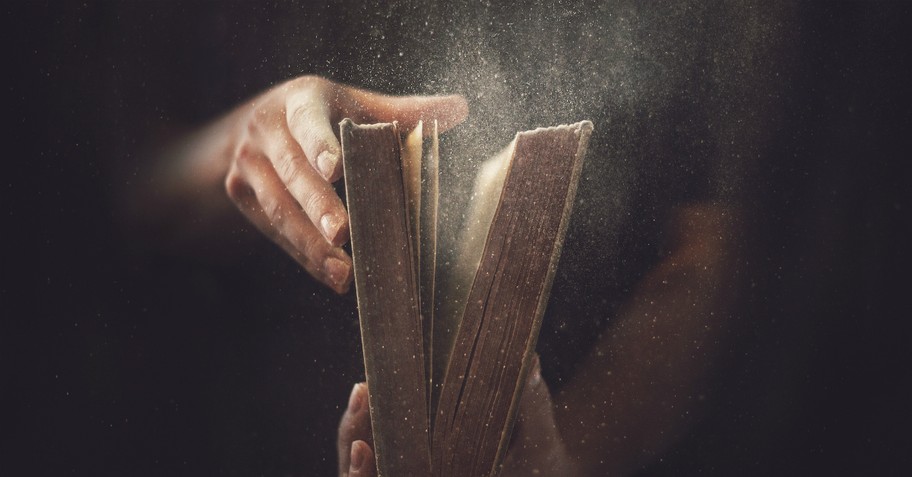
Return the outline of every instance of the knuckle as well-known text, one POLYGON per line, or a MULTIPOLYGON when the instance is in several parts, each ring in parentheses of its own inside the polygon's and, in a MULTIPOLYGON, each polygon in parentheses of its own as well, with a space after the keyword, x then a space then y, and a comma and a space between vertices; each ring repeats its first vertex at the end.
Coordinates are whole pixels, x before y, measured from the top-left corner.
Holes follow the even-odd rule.
POLYGON ((315 236, 305 240, 303 252, 310 262, 315 265, 315 271, 322 272, 324 260, 326 259, 329 253, 328 247, 324 246, 326 242, 321 237, 315 236))
POLYGON ((248 138, 257 137, 261 130, 261 122, 256 115, 253 115, 249 121, 247 121, 244 127, 244 132, 248 138))
POLYGON ((289 112, 288 117, 289 124, 299 125, 304 124, 308 121, 318 116, 320 112, 317 106, 312 102, 305 102, 294 106, 289 112))
POLYGON ((250 144, 246 143, 239 146, 235 154, 235 163, 238 169, 242 171, 249 170, 255 166, 257 155, 253 147, 250 144))
POLYGON ((272 225, 277 229, 282 227, 286 220, 284 207, 276 200, 265 200, 261 205, 264 212, 269 219, 272 225))
POLYGON ((274 128, 280 121, 280 117, 284 110, 283 108, 275 106, 270 102, 256 105, 251 111, 249 118, 246 122, 245 131, 250 137, 255 137, 262 132, 274 128))
POLYGON ((319 242, 316 240, 319 238, 318 234, 301 234, 299 238, 300 246, 302 252, 314 265, 318 265, 322 263, 322 253, 319 246, 319 242))
POLYGON ((353 438, 353 426, 351 422, 351 417, 347 410, 346 411, 339 423, 337 430, 337 435, 338 437, 337 444, 341 449, 345 449, 351 442, 353 438))
POLYGON ((305 210, 312 212, 315 217, 319 220, 319 217, 323 214, 321 213, 325 209, 329 209, 327 198, 327 194, 318 192, 312 190, 308 190, 306 196, 303 197, 302 204, 305 210))
POLYGON ((241 200, 247 191, 247 186, 246 182, 236 170, 232 169, 227 175, 224 182, 225 190, 229 198, 235 201, 241 200))
POLYGON ((282 155, 277 164, 277 172, 279 175, 289 187, 299 182, 301 178, 302 170, 301 171, 302 165, 307 163, 304 158, 294 153, 287 153, 282 155))

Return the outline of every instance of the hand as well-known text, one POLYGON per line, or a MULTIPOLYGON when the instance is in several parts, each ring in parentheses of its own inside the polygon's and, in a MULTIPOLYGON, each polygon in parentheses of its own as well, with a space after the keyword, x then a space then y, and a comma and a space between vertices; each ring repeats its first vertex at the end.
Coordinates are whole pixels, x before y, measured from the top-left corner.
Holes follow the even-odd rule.
MULTIPOLYGON (((518 417, 500 476, 505 477, 534 475, 572 477, 581 475, 574 460, 567 452, 555 421, 551 396, 547 386, 541 376, 537 357, 523 392, 518 417)), ((366 383, 355 384, 348 407, 340 423, 337 444, 339 460, 339 476, 344 477, 376 477, 375 461, 371 446, 370 418, 367 403, 368 396, 366 383)))
POLYGON ((560 434, 555 418, 553 401, 549 390, 542 376, 538 357, 536 356, 521 398, 518 415, 509 447, 503 463, 501 477, 527 476, 531 475, 573 477, 582 475, 575 460, 569 453, 560 434))
POLYGON ((348 406, 339 425, 337 440, 337 449, 340 477, 376 477, 376 466, 372 446, 372 436, 368 400, 368 389, 366 383, 358 383, 354 387, 350 396, 348 406))
POLYGON ((467 102, 460 96, 422 97, 417 96, 403 97, 388 96, 340 85, 318 77, 304 76, 271 88, 230 115, 226 124, 229 140, 222 149, 228 158, 227 174, 224 179, 226 193, 240 211, 259 229, 303 266, 311 275, 339 293, 347 292, 352 278, 350 257, 340 248, 348 239, 348 218, 341 200, 331 185, 342 176, 341 152, 335 125, 346 116, 359 123, 399 121, 407 129, 422 119, 437 119, 441 131, 458 124, 467 116, 467 102))

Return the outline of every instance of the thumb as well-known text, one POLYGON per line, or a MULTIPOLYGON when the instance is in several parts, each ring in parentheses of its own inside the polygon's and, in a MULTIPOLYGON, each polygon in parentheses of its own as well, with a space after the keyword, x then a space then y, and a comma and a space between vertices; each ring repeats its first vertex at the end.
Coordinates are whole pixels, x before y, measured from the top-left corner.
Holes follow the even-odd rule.
POLYGON ((519 407, 519 413, 517 425, 520 426, 517 437, 525 438, 534 436, 536 440, 540 439, 548 441, 558 436, 551 395, 547 385, 542 377, 539 357, 534 355, 530 372, 524 388, 519 407))
MULTIPOLYGON (((339 425, 337 441, 337 451, 340 476, 348 475, 353 466, 351 458, 353 455, 361 457, 369 457, 373 455, 364 452, 363 447, 369 448, 372 438, 369 408, 369 396, 368 389, 365 383, 358 383, 353 387, 347 408, 339 425), (355 445, 361 441, 364 445, 355 445)), ((368 469, 363 465, 357 465, 353 467, 368 469)))
POLYGON ((503 466, 503 475, 507 476, 536 474, 549 476, 556 475, 564 476, 579 475, 565 449, 555 420, 551 395, 545 382, 542 378, 538 356, 534 356, 532 367, 521 398, 518 416, 511 442, 503 466))
MULTIPOLYGON (((468 104, 464 97, 460 95, 430 96, 394 96, 378 94, 362 90, 352 89, 350 93, 351 98, 356 106, 367 119, 378 122, 388 122, 397 121, 404 127, 408 129, 412 128, 421 120, 429 122, 437 119, 439 132, 445 131, 464 121, 468 115, 468 104)), ((361 116, 356 113, 351 116, 361 116)))
POLYGON ((510 444, 508 457, 537 460, 561 442, 554 415, 551 395, 545 382, 542 378, 538 356, 533 357, 532 366, 521 397, 516 423, 510 444))

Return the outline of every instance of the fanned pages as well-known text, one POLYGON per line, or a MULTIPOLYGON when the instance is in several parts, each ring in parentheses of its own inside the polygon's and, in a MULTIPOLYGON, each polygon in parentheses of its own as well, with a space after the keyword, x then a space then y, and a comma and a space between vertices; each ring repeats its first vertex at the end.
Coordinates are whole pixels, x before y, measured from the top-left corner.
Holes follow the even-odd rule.
POLYGON ((426 368, 429 405, 428 410, 432 409, 431 398, 435 380, 432 374, 434 354, 433 349, 433 335, 436 297, 437 231, 439 186, 439 156, 438 123, 434 119, 432 126, 428 147, 424 152, 421 170, 420 237, 420 252, 419 281, 424 342, 425 364, 426 368))
POLYGON ((460 233, 456 258, 450 269, 446 271, 445 290, 442 291, 444 300, 439 300, 433 330, 433 363, 432 372, 435 385, 432 390, 432 402, 436 405, 438 400, 453 344, 484 247, 490 225, 499 200, 506 172, 515 143, 514 141, 496 155, 483 163, 476 177, 466 222, 460 233))
POLYGON ((381 477, 416 476, 489 477, 497 474, 507 447, 556 268, 592 126, 589 121, 519 133, 509 147, 481 168, 454 265, 443 268, 437 263, 438 151, 436 121, 426 142, 421 140, 423 124, 402 137, 395 123, 363 126, 344 120, 341 125, 343 157, 351 225, 353 258, 378 473, 381 477))
POLYGON ((543 129, 518 134, 496 209, 490 223, 482 254, 453 347, 436 414, 432 448, 435 476, 488 476, 497 468, 511 430, 519 397, 538 334, 562 241, 565 224, 575 191, 582 156, 592 127, 587 122, 576 125, 543 129))

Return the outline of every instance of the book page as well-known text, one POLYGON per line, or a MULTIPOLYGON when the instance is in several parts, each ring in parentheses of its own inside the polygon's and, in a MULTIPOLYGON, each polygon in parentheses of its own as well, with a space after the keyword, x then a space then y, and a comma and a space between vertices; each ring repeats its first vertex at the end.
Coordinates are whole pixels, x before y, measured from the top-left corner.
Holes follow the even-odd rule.
POLYGON ((414 263, 420 270, 420 243, 421 183, 421 178, 423 147, 423 123, 419 120, 414 129, 408 132, 401 141, 401 153, 403 184, 405 190, 409 223, 409 234, 412 241, 412 248, 414 255, 414 263))
POLYGON ((432 411, 436 409, 437 398, 447 367, 455 335, 458 329, 474 277, 483 252, 486 238, 501 195, 503 184, 515 143, 515 140, 494 156, 482 164, 476 177, 465 224, 459 237, 457 253, 451 266, 438 272, 439 289, 433 333, 432 382, 436 384, 432 388, 432 411))
POLYGON ((433 387, 432 365, 433 361, 433 337, 435 301, 435 282, 437 255, 437 231, 439 188, 439 151, 438 124, 436 120, 429 124, 430 130, 425 142, 421 165, 419 235, 419 282, 424 341, 425 367, 427 373, 429 418, 432 413, 431 402, 431 391, 433 387))

